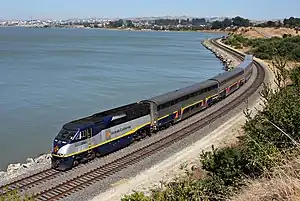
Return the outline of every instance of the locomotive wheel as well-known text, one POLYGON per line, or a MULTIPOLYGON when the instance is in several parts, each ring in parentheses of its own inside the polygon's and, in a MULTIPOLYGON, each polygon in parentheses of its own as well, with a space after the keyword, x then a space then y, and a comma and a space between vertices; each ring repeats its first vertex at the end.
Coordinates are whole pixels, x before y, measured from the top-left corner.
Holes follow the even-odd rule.
POLYGON ((78 160, 74 160, 73 163, 73 167, 76 167, 79 163, 79 161, 78 160))
POLYGON ((92 153, 91 153, 89 158, 90 160, 94 160, 96 156, 95 152, 93 150, 92 153))
POLYGON ((96 157, 101 157, 101 153, 97 152, 96 153, 96 157))
POLYGON ((147 133, 145 131, 142 133, 142 137, 145 138, 147 137, 147 133))
POLYGON ((58 167, 59 163, 59 161, 55 161, 54 163, 53 161, 51 165, 53 169, 54 167, 54 169, 58 167))

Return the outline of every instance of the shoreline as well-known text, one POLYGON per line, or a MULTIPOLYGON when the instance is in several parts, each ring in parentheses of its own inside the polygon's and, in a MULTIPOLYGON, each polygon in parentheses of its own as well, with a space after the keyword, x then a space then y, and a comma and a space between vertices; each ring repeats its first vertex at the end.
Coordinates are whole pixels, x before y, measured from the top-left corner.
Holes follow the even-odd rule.
POLYGON ((48 29, 84 29, 107 30, 126 31, 131 31, 150 32, 191 32, 210 33, 221 33, 226 34, 230 33, 230 31, 222 30, 217 29, 217 30, 212 29, 194 30, 163 30, 145 29, 127 28, 110 28, 106 27, 100 28, 82 27, 75 27, 77 26, 71 27, 39 27, 13 26, 0 26, 0 28, 29 28, 48 29))
MULTIPOLYGON (((127 28, 86 28, 88 29, 98 29, 111 30, 128 31, 133 31, 150 32, 192 32, 209 33, 222 33, 226 34, 230 33, 230 31, 220 30, 211 30, 213 29, 205 30, 161 30, 147 29, 143 29, 127 28)), ((87 27, 83 27, 85 28, 87 27)))

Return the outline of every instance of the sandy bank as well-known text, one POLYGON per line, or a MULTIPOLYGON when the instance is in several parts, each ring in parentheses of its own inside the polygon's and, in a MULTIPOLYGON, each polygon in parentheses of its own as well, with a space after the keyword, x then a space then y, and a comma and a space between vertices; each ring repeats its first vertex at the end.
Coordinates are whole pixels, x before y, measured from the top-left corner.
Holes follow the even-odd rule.
POLYGON ((238 34, 240 34, 246 37, 253 38, 273 37, 281 37, 285 34, 290 34, 293 36, 300 35, 300 31, 297 32, 295 29, 287 28, 278 28, 264 27, 266 28, 260 27, 241 27, 234 31, 233 32, 233 33, 238 34))

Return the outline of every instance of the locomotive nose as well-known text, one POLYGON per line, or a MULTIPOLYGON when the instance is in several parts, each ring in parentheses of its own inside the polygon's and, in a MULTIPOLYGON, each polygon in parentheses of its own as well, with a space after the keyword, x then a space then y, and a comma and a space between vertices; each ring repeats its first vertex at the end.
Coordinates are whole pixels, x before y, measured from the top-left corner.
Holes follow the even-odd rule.
POLYGON ((53 150, 53 153, 57 153, 59 149, 58 145, 56 145, 53 150))
POLYGON ((58 150, 66 143, 64 142, 63 142, 57 139, 54 139, 52 153, 54 153, 54 154, 58 152, 58 150))

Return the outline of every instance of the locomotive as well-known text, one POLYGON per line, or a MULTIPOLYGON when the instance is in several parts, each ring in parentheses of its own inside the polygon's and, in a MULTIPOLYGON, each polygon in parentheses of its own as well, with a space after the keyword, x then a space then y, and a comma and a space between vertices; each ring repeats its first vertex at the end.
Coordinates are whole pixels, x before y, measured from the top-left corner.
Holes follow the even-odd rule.
POLYGON ((60 170, 67 170, 79 164, 92 160, 96 157, 102 156, 127 146, 135 141, 157 132, 189 117, 209 107, 215 103, 225 98, 238 89, 251 78, 253 70, 253 55, 246 55, 243 61, 235 68, 230 71, 224 72, 205 81, 154 97, 108 110, 83 118, 71 121, 63 125, 61 129, 54 139, 51 152, 51 160, 52 168, 60 170))

